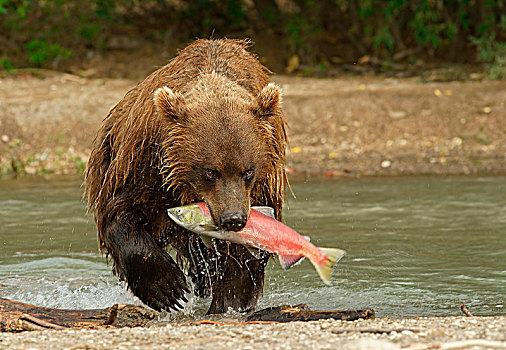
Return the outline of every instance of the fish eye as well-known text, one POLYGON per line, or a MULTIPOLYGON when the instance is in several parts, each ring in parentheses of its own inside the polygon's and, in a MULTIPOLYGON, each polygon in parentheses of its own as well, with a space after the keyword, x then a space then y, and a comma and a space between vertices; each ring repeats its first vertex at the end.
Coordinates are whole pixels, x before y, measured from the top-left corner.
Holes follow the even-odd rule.
POLYGON ((183 214, 183 210, 181 208, 177 208, 175 211, 176 215, 182 215, 183 214))

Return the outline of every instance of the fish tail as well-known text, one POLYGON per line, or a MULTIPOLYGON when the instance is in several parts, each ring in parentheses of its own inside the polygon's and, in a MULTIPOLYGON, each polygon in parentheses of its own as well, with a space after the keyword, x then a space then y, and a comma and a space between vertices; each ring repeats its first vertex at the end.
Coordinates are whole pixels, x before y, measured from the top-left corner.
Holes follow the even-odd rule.
POLYGON ((327 255, 327 257, 324 262, 320 263, 316 263, 312 262, 316 270, 321 278, 325 284, 329 285, 331 284, 330 277, 333 265, 339 261, 346 253, 344 250, 333 248, 318 248, 327 255))

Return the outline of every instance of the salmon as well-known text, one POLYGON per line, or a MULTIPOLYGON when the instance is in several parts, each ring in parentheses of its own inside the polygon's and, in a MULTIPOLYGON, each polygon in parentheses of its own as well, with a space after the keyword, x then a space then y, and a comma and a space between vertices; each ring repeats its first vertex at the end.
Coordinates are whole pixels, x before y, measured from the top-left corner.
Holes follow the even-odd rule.
MULTIPOLYGON (((332 268, 346 253, 343 249, 318 247, 310 242, 307 236, 303 236, 274 218, 274 210, 269 207, 252 207, 249 218, 244 228, 237 232, 221 230, 214 222, 207 206, 204 202, 168 209, 168 215, 173 221, 182 227, 200 235, 204 243, 209 247, 211 243, 211 237, 243 245, 250 248, 257 248, 278 255, 281 266, 286 270, 305 257, 311 262, 325 284, 330 285, 330 280, 332 268)), ((255 256, 255 249, 249 250, 255 256)))

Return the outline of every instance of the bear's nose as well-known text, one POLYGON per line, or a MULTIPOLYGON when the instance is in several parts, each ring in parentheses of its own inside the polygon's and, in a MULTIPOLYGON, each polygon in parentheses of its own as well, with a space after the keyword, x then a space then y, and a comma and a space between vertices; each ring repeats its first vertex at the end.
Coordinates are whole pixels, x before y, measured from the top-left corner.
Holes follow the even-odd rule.
POLYGON ((220 226, 223 230, 228 231, 238 231, 242 229, 245 225, 247 221, 247 218, 245 214, 241 212, 230 212, 232 213, 227 213, 223 214, 220 218, 220 226))

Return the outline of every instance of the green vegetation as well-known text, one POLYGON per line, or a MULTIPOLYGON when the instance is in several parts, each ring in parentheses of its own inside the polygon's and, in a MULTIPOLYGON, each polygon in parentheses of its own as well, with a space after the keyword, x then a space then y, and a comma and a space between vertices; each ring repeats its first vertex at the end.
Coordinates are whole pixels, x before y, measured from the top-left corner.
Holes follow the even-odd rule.
POLYGON ((38 67, 42 66, 44 63, 53 61, 58 58, 63 60, 69 58, 71 55, 71 51, 67 49, 62 48, 59 44, 52 44, 50 45, 44 41, 41 41, 37 39, 34 39, 25 44, 27 57, 29 62, 38 67))
POLYGON ((91 0, 84 3, 79 0, 0 0, 0 69, 31 66, 64 69, 69 61, 83 59, 91 51, 103 51, 114 36, 140 36, 143 41, 171 43, 176 47, 197 37, 250 37, 263 47, 274 47, 284 61, 297 54, 302 65, 310 65, 324 72, 331 62, 355 62, 362 57, 373 57, 387 68, 392 66, 392 62, 441 62, 482 63, 490 79, 502 79, 506 78, 506 4, 504 0, 391 0, 383 1, 361 0, 354 1, 336 0, 287 0, 283 1, 267 0, 179 0, 91 0))

